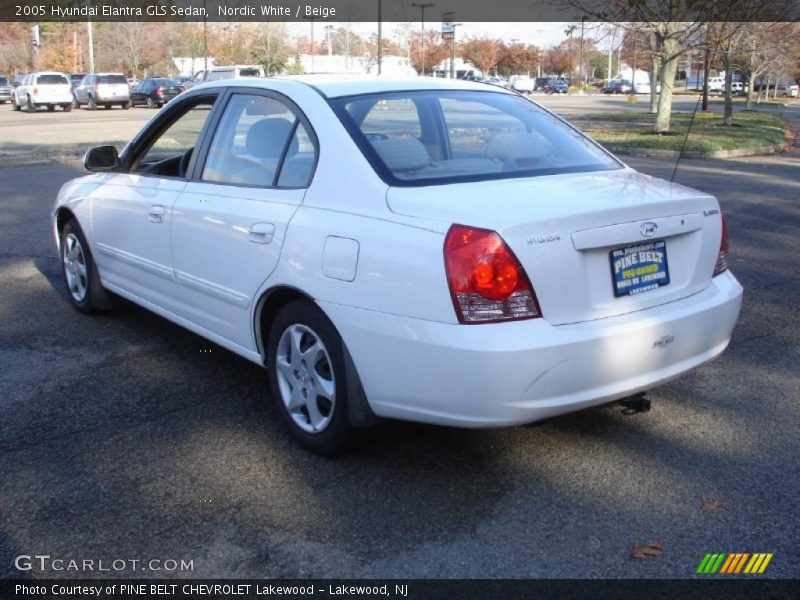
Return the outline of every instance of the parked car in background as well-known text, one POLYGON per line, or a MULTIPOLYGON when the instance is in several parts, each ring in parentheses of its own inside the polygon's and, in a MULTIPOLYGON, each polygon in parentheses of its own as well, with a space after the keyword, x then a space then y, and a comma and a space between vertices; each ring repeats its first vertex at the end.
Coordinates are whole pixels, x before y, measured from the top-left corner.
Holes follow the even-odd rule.
POLYGON ((13 93, 13 88, 10 84, 5 76, 0 76, 0 103, 11 101, 13 93))
POLYGON ((537 77, 534 81, 534 91, 544 91, 550 83, 550 78, 546 77, 537 77))
POLYGON ((146 78, 131 90, 130 95, 131 102, 133 106, 139 106, 143 105, 149 108, 159 108, 174 98, 185 90, 183 86, 173 79, 169 78, 146 78))
POLYGON ((623 79, 612 79, 607 81, 601 90, 602 93, 607 94, 626 94, 630 93, 632 89, 630 81, 623 79))
POLYGON ((264 69, 259 65, 230 65, 228 66, 218 66, 205 70, 200 71, 189 81, 185 83, 186 90, 203 82, 231 79, 243 79, 265 77, 264 69))
POLYGON ((115 105, 126 109, 130 108, 130 88, 126 77, 121 73, 98 73, 85 75, 79 86, 75 89, 73 102, 75 107, 86 105, 89 110, 95 110, 101 106, 108 109, 115 105))
POLYGON ((497 77, 484 77, 478 80, 478 82, 486 84, 506 88, 511 87, 507 80, 497 77))
POLYGON ((545 92, 549 94, 568 94, 569 86, 567 82, 563 80, 557 80, 555 81, 551 81, 545 89, 545 92))
POLYGON ((34 112, 40 107, 44 106, 50 111, 54 111, 56 106, 60 106, 64 111, 69 112, 72 108, 72 97, 70 80, 63 72, 39 72, 26 75, 20 84, 15 88, 12 97, 12 110, 18 111, 24 107, 29 112, 34 112))
POLYGON ((511 89, 520 93, 531 93, 534 89, 534 80, 527 76, 512 76, 509 80, 510 85, 511 89))
MULTIPOLYGON (((68 75, 70 82, 71 86, 73 95, 74 96, 75 89, 80 85, 83 79, 87 75, 84 73, 73 73, 68 75)), ((77 108, 77 104, 73 103, 73 108, 77 108)))
POLYGON ((798 84, 782 84, 777 86, 777 94, 784 97, 798 97, 798 84))

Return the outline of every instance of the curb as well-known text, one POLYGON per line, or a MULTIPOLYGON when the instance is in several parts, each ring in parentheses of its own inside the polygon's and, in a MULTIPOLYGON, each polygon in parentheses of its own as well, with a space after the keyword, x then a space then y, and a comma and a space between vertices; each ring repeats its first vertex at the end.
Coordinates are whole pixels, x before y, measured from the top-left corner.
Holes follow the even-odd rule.
MULTIPOLYGON (((682 158, 734 158, 777 154, 790 148, 790 145, 774 145, 751 149, 739 149, 710 151, 684 150, 682 154, 682 158)), ((607 150, 615 154, 637 157, 668 158, 677 158, 682 152, 675 150, 654 149, 642 148, 635 148, 604 146, 607 150)))

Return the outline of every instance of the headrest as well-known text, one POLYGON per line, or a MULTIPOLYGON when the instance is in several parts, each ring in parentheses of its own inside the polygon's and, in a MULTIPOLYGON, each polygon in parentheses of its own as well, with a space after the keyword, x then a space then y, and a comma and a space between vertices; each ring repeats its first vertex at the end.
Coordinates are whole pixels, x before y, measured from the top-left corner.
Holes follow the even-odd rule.
POLYGON ((431 161, 427 151, 423 144, 417 138, 403 138, 399 139, 378 139, 369 141, 381 159, 391 171, 411 171, 420 169, 429 165, 431 161))
POLYGON ((530 132, 515 132, 501 133, 491 138, 487 145, 485 153, 487 157, 502 160, 512 160, 536 158, 544 157, 550 153, 550 142, 538 133, 530 132))
MULTIPOLYGON (((287 138, 293 126, 293 122, 282 118, 265 118, 251 125, 246 137, 246 149, 248 153, 261 159, 276 159, 280 158, 287 138)), ((288 151, 289 156, 297 153, 299 144, 296 137, 293 138, 288 151)))

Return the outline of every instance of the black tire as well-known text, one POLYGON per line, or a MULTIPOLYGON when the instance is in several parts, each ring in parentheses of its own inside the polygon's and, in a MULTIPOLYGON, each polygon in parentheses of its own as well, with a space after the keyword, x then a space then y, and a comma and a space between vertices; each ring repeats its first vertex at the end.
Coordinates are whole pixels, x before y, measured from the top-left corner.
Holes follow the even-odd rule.
POLYGON ((12 98, 11 103, 11 109, 16 112, 21 110, 21 106, 16 103, 15 99, 12 98))
POLYGON ((152 98, 148 96, 146 99, 146 104, 147 108, 152 109, 156 107, 155 103, 152 98))
POLYGON ((74 95, 73 94, 72 107, 73 108, 78 109, 80 108, 80 104, 76 96, 74 95))
POLYGON ((70 104, 63 104, 62 107, 63 111, 66 112, 71 112, 72 108, 72 105, 70 104))
POLYGON ((55 110, 55 105, 49 104, 48 103, 47 108, 48 112, 54 112, 55 110))
POLYGON ((121 105, 121 107, 123 110, 127 110, 131 108, 132 106, 132 102, 130 101, 127 102, 121 105))
POLYGON ((108 110, 112 108, 113 107, 109 104, 104 105, 104 107, 107 111, 108 110))
POLYGON ((93 97, 91 95, 88 97, 87 106, 88 110, 93 111, 97 109, 97 106, 93 97))
POLYGON ((109 293, 102 287, 98 272, 89 246, 81 229, 74 217, 68 221, 61 232, 60 257, 62 274, 71 304, 79 311, 86 314, 110 309, 110 301, 109 293), (73 255, 72 264, 76 264, 75 270, 72 270, 67 256, 70 251, 73 255), (77 285, 71 283, 70 269, 72 276, 77 277, 81 283, 77 285), (80 258, 75 252, 75 241, 79 243, 80 253, 80 258), (79 268, 82 263, 84 273, 82 277, 79 268), (84 291, 81 295, 81 287, 84 291))
POLYGON ((280 310, 269 333, 267 345, 267 358, 270 395, 285 424, 299 443, 312 452, 322 455, 331 455, 342 448, 351 430, 348 415, 348 394, 357 383, 348 378, 343 343, 335 327, 323 312, 310 301, 299 300, 290 302, 280 310), (300 338, 299 349, 304 349, 303 343, 316 340, 321 343, 324 353, 318 353, 314 365, 307 365, 302 361, 304 372, 292 369, 295 378, 289 384, 287 376, 281 376, 278 359, 285 354, 281 341, 291 328, 294 332, 301 328, 307 330, 300 338), (306 391, 317 377, 326 381, 332 377, 333 402, 313 392, 313 401, 320 417, 327 421, 318 432, 307 431, 312 425, 312 419, 309 415, 308 402, 291 412, 287 405, 289 400, 284 400, 285 394, 293 395, 295 389, 308 400, 312 395, 306 396, 306 391))
POLYGON ((27 112, 31 113, 36 111, 36 106, 34 102, 32 100, 30 96, 28 96, 27 99, 27 112))

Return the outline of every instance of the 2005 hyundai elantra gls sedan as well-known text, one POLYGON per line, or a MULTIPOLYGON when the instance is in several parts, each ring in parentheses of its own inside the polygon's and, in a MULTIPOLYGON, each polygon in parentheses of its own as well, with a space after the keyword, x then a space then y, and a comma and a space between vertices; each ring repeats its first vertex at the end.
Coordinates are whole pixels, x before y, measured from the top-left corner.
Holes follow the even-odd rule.
POLYGON ((740 310, 742 289, 727 267, 728 235, 718 202, 709 195, 635 172, 555 115, 511 91, 464 81, 309 78, 265 79, 204 84, 182 94, 152 118, 120 154, 111 146, 88 151, 84 165, 94 173, 63 185, 55 205, 53 224, 71 302, 83 313, 108 308, 111 294, 122 296, 268 369, 268 389, 293 433, 307 448, 324 454, 338 449, 351 430, 383 417, 465 427, 504 426, 527 423, 623 398, 660 384, 718 355, 727 346, 740 310))

